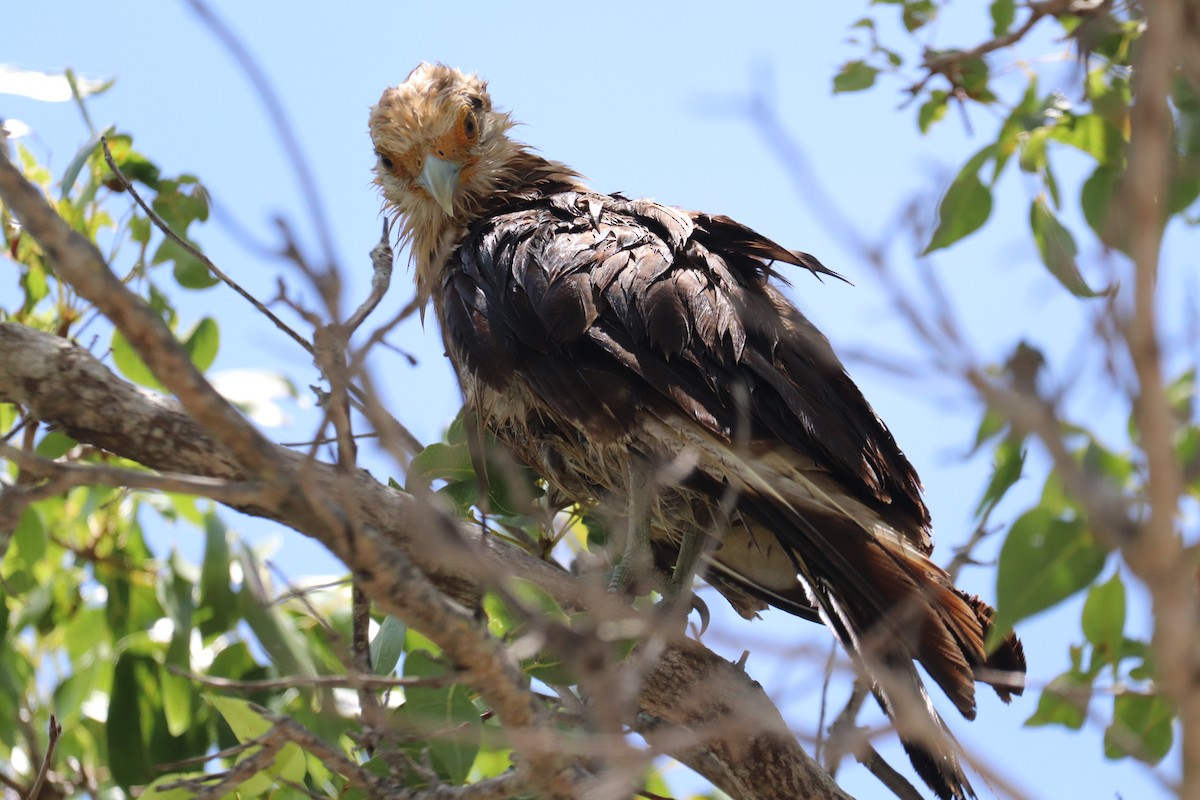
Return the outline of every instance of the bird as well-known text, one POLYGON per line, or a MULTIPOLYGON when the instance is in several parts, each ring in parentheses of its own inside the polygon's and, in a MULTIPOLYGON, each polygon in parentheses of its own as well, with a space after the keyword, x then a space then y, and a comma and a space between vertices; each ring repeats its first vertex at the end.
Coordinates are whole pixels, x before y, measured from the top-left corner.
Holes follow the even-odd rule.
POLYGON ((918 662, 966 718, 976 716, 975 682, 988 683, 1005 703, 1024 688, 1025 659, 1021 642, 1012 631, 992 633, 994 609, 956 586, 932 560, 933 530, 918 475, 821 333, 784 294, 788 269, 840 279, 812 255, 785 247, 731 218, 590 189, 580 174, 512 138, 513 115, 494 106, 485 80, 441 63, 420 63, 401 84, 387 88, 368 116, 384 213, 410 251, 420 308, 431 306, 470 413, 565 502, 606 510, 629 523, 625 556, 615 567, 630 570, 648 563, 690 586, 693 554, 705 579, 745 618, 772 606, 827 626, 871 682, 873 692, 894 723, 918 774, 942 800, 962 800, 975 794, 952 747, 915 666, 918 662))

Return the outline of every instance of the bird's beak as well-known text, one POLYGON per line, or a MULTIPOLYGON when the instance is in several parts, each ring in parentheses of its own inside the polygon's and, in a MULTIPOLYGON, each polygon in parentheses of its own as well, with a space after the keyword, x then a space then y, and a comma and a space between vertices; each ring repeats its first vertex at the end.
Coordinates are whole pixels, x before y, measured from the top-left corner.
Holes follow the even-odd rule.
POLYGON ((417 182, 421 186, 426 189, 439 205, 449 216, 454 216, 453 200, 458 184, 461 168, 461 164, 440 158, 430 154, 425 157, 423 168, 417 182))

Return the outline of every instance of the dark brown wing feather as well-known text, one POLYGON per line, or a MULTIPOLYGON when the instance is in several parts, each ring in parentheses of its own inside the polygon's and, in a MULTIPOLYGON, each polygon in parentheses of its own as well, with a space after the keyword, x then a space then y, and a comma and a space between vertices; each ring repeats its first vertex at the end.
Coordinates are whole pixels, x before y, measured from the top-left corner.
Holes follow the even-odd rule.
MULTIPOLYGON (((973 717, 976 670, 1004 697, 1019 692, 1024 663, 1019 642, 1012 636, 989 656, 982 645, 993 614, 988 606, 951 585, 943 572, 925 558, 932 549, 929 516, 915 471, 840 364, 825 337, 768 282, 777 261, 834 276, 812 256, 784 248, 726 217, 691 214, 654 203, 571 191, 530 198, 507 210, 498 202, 471 227, 448 264, 438 299, 449 351, 457 363, 499 393, 519 381, 539 406, 525 435, 627 442, 632 450, 651 446, 638 438, 638 421, 647 413, 663 420, 691 419, 725 442, 747 433, 752 447, 784 450, 812 463, 902 537, 902 543, 879 541, 866 527, 834 508, 801 511, 754 492, 743 492, 737 510, 772 532, 804 578, 814 609, 796 600, 779 602, 750 575, 722 576, 772 603, 811 619, 815 610, 851 650, 873 633, 887 644, 870 662, 895 668, 922 693, 912 659, 919 660, 965 715, 973 717)), ((941 797, 964 797, 970 789, 952 756, 936 755, 909 743, 915 765, 941 797)), ((541 464, 546 478, 583 493, 587 478, 541 464)), ((697 473, 689 480, 702 491, 719 497, 724 477, 697 473)), ((880 701, 891 707, 886 690, 880 689, 880 701)))

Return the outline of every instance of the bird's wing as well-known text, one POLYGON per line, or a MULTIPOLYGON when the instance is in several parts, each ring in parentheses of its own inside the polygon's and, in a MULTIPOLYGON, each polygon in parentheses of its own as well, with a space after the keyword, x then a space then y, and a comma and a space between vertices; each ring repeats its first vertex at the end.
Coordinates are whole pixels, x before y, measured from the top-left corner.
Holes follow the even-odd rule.
MULTIPOLYGON (((737 511, 777 539, 823 620, 874 674, 895 673, 917 698, 925 694, 912 660, 919 660, 965 715, 974 715, 974 680, 989 680, 1003 699, 1020 690, 1024 659, 1014 636, 992 655, 983 648, 992 610, 957 589, 927 557, 932 547, 929 520, 916 473, 846 373, 826 340, 769 282, 776 261, 828 273, 813 257, 788 250, 726 218, 684 212, 654 203, 578 191, 530 200, 474 223, 448 263, 438 300, 449 353, 464 370, 502 395, 517 381, 539 416, 551 418, 559 430, 600 442, 621 443, 653 460, 692 446, 710 456, 686 481, 712 498, 737 482, 737 511)), ((909 734, 905 741, 920 772, 945 797, 963 797, 970 788, 951 754, 928 750, 909 734)), ((732 575, 771 603, 771 591, 753 573, 732 575)), ((876 688, 889 713, 897 708, 885 681, 876 688)), ((943 725, 925 698, 929 720, 943 725)))
POLYGON ((691 214, 651 202, 582 193, 563 193, 474 225, 445 277, 444 305, 449 343, 482 378, 500 386, 519 376, 545 405, 595 436, 623 436, 646 410, 667 418, 680 414, 728 443, 738 439, 760 448, 786 447, 810 468, 826 472, 842 490, 871 509, 921 552, 930 552, 929 518, 916 473, 844 370, 824 336, 768 283, 772 261, 794 264, 819 273, 832 274, 809 255, 788 250, 725 217, 691 214))

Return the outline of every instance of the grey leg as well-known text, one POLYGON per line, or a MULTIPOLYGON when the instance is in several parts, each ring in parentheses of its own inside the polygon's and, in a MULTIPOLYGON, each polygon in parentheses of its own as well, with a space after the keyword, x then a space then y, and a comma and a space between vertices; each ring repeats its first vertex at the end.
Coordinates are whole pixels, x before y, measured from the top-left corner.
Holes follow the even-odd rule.
POLYGON ((629 587, 633 578, 640 572, 644 574, 651 562, 650 539, 648 512, 648 499, 652 488, 646 480, 645 471, 631 455, 625 465, 627 494, 626 512, 627 530, 623 555, 610 574, 609 590, 615 593, 624 593, 629 587))

